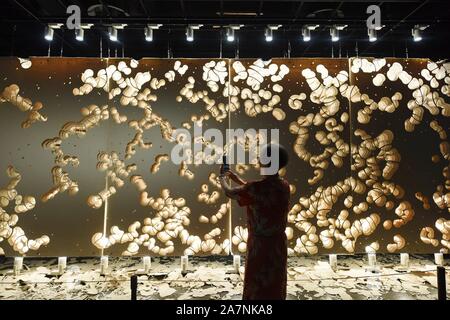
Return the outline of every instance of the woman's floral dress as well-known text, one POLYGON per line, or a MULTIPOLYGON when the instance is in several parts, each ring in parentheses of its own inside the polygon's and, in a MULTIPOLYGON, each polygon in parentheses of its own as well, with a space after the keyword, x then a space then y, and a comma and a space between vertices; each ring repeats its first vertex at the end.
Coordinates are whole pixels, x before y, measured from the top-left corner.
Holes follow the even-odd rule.
POLYGON ((280 300, 286 298, 287 265, 287 240, 285 232, 289 207, 290 190, 288 182, 277 176, 271 176, 261 180, 247 183, 243 189, 236 197, 239 205, 247 207, 247 221, 248 233, 243 300, 260 300, 267 299, 280 300))

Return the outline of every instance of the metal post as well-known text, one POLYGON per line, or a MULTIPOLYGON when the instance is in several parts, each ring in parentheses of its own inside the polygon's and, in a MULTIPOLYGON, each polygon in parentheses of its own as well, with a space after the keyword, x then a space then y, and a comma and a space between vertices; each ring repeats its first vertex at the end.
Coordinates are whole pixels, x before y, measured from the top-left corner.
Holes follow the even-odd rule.
POLYGON ((63 274, 67 266, 67 257, 58 257, 58 274, 61 275, 63 274))
POLYGON ((188 257, 186 254, 185 256, 181 256, 181 269, 182 273, 183 273, 187 272, 188 266, 188 257))
POLYGON ((100 265, 100 274, 102 275, 106 275, 108 267, 109 261, 108 256, 101 256, 100 265))
POLYGON ((16 276, 20 275, 20 273, 23 268, 23 257, 15 257, 14 260, 13 271, 14 269, 14 275, 16 276))
POLYGON ((409 254, 407 253, 401 253, 400 256, 401 266, 405 268, 408 268, 409 266, 409 254))
POLYGON ((131 278, 131 300, 137 300, 137 294, 138 280, 138 276, 136 275, 132 275, 131 278))
POLYGON ((330 254, 329 257, 329 264, 332 270, 335 271, 337 270, 337 255, 335 254, 330 254))
POLYGON ((151 257, 149 256, 144 256, 142 259, 144 270, 143 268, 144 274, 148 274, 150 270, 151 266, 151 257))
POLYGON ((241 262, 240 255, 233 255, 233 263, 234 271, 239 274, 241 262))
POLYGON ((437 269, 437 274, 438 294, 438 300, 442 300, 442 301, 446 300, 446 284, 445 267, 441 266, 438 266, 437 269))

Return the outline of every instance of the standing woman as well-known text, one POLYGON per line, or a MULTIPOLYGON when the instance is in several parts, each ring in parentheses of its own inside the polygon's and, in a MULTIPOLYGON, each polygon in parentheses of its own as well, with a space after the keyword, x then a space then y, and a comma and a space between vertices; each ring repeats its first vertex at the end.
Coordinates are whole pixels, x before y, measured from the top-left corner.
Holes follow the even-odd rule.
POLYGON ((260 173, 262 179, 250 182, 244 181, 234 173, 228 170, 221 169, 220 182, 225 193, 229 198, 237 200, 238 204, 247 208, 247 223, 248 233, 243 300, 281 300, 286 299, 287 265, 287 240, 285 232, 289 207, 290 190, 288 182, 278 175, 278 170, 285 167, 288 162, 288 153, 281 145, 270 144, 263 149, 260 155, 268 155, 271 159, 278 154, 279 164, 275 174, 266 175, 264 168, 270 167, 270 163, 266 165, 260 165, 260 173), (233 188, 228 184, 227 177, 239 185, 233 188))

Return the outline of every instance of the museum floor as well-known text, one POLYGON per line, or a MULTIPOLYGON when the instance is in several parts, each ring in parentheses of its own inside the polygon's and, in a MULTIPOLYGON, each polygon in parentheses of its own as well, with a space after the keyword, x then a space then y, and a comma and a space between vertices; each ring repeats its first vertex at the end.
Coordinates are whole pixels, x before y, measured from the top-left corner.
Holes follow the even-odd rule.
MULTIPOLYGON (((309 257, 293 257, 289 259, 288 276, 288 299, 364 299, 437 299, 437 286, 436 269, 432 255, 418 255, 410 256, 410 267, 406 270, 399 265, 399 255, 377 255, 379 272, 372 272, 368 269, 366 256, 339 256, 338 269, 335 273, 329 266, 327 256, 309 257)), ((12 269, 13 259, 9 258, 0 265, 0 299, 130 299, 130 276, 143 267, 139 258, 110 258, 107 276, 101 276, 99 272, 99 259, 87 258, 70 258, 67 262, 67 268, 62 276, 51 275, 57 271, 57 259, 33 259, 29 258, 24 260, 24 269, 19 276, 14 276, 12 269)), ((137 299, 239 299, 242 290, 243 266, 239 275, 233 272, 232 257, 190 257, 187 275, 181 273, 179 258, 152 258, 150 276, 139 276, 137 299)), ((450 283, 450 273, 447 266, 447 283, 450 283)))

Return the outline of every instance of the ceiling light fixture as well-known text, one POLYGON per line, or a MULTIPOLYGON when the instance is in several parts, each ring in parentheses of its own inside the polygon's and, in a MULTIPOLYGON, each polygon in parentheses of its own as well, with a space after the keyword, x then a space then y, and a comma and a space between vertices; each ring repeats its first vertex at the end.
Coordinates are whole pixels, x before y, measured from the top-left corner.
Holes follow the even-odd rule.
POLYGON ((110 28, 109 26, 108 32, 110 41, 116 42, 118 39, 118 29, 113 26, 111 26, 110 28))
POLYGON ((81 24, 80 27, 75 29, 75 37, 77 41, 84 41, 84 34, 86 29, 90 29, 93 25, 94 24, 81 24))
POLYGON ((44 38, 48 41, 52 41, 54 37, 54 31, 55 29, 59 29, 61 28, 63 24, 57 23, 53 24, 48 24, 45 29, 45 31, 44 38))
POLYGON ((273 32, 274 30, 278 30, 282 25, 268 25, 265 29, 265 38, 266 42, 271 42, 273 39, 273 32))
POLYGON ((228 42, 233 42, 235 39, 235 31, 240 29, 240 28, 244 26, 245 25, 229 25, 226 29, 226 38, 228 42))
POLYGON ((422 40, 422 31, 423 31, 429 27, 429 25, 415 25, 412 29, 412 34, 414 42, 418 42, 422 40))
POLYGON ((118 41, 118 31, 119 29, 123 29, 128 25, 126 24, 112 24, 108 29, 109 39, 114 42, 118 41))
POLYGON ((229 27, 227 27, 226 32, 226 38, 228 42, 233 42, 235 39, 235 30, 233 28, 229 27))
POLYGON ((311 30, 314 30, 320 26, 318 25, 304 25, 302 28, 302 37, 304 42, 309 42, 311 39, 311 30))
POLYGON ((80 29, 75 29, 75 36, 76 40, 81 42, 82 41, 84 40, 84 29, 78 28, 80 29))
POLYGON ((148 42, 152 42, 153 40, 153 31, 158 29, 163 25, 161 24, 151 24, 147 25, 144 32, 145 34, 145 40, 148 42))
POLYGON ((368 34, 369 40, 370 42, 374 42, 377 41, 377 31, 381 30, 384 26, 385 25, 380 25, 382 26, 372 28, 368 28, 368 34))
POLYGON ((200 24, 196 25, 188 25, 186 29, 186 40, 189 42, 193 42, 194 40, 194 30, 198 30, 198 29, 203 26, 200 24))
POLYGON ((336 42, 339 41, 340 37, 339 36, 339 31, 343 30, 348 26, 346 25, 333 25, 330 29, 330 34, 332 42, 336 42))

